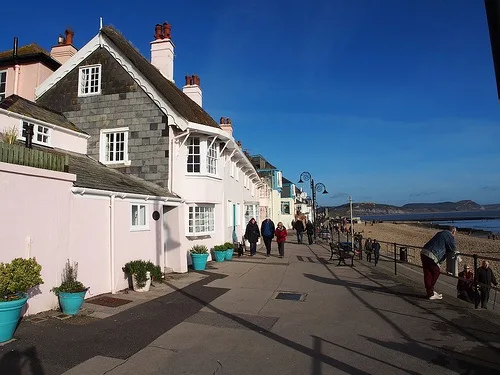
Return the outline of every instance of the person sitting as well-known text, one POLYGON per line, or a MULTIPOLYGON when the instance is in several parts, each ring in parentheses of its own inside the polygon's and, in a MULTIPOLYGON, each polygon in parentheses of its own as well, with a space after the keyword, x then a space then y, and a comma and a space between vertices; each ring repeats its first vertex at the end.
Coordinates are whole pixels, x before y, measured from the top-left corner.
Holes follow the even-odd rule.
POLYGON ((475 300, 474 295, 474 273, 470 269, 469 265, 464 265, 464 269, 458 274, 457 291, 457 298, 461 299, 471 303, 475 300))

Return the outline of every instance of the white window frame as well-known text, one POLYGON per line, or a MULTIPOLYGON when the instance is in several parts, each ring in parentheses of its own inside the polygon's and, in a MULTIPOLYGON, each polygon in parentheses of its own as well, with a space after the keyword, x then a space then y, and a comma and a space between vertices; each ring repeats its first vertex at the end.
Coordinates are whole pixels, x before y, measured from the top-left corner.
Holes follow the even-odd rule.
POLYGON ((282 173, 281 171, 277 171, 277 186, 278 188, 282 188, 283 184, 282 183, 282 173))
POLYGON ((288 215, 292 214, 292 210, 291 203, 290 201, 281 201, 281 208, 280 206, 281 215, 288 215), (287 205, 288 207, 288 213, 284 212, 283 207, 287 205))
POLYGON ((239 181, 240 174, 240 170, 237 164, 237 162, 235 162, 235 180, 238 181, 239 181))
MULTIPOLYGON (((215 233, 216 222, 215 221, 215 204, 206 204, 199 203, 195 204, 191 204, 187 206, 186 236, 196 236, 209 235, 215 233), (207 230, 202 230, 196 231, 196 220, 197 209, 199 209, 198 215, 207 214, 207 213, 212 216, 208 218, 208 226, 204 222, 202 226, 207 230), (201 209, 208 209, 208 211, 203 213, 201 209)), ((206 218, 198 219, 199 220, 203 220, 206 218)))
POLYGON ((203 149, 202 144, 203 146, 203 141, 201 137, 195 136, 190 136, 186 143, 186 174, 194 174, 198 175, 202 173, 204 166, 202 162, 203 149), (198 147, 199 153, 190 153, 190 148, 198 147), (192 162, 189 162, 189 157, 191 156, 193 157, 192 162), (195 162, 194 159, 198 155, 198 162, 195 162), (193 171, 189 171, 189 166, 193 167, 193 171), (195 171, 195 166, 199 166, 198 171, 195 171), (197 140, 199 144, 192 143, 197 140))
POLYGON ((5 78, 3 82, 4 87, 4 91, 0 91, 0 101, 4 99, 5 99, 7 90, 7 70, 0 70, 0 88, 2 84, 2 82, 1 78, 3 74, 5 78), (2 96, 3 94, 3 98, 2 96))
POLYGON ((251 195, 253 198, 255 195, 255 184, 253 183, 252 182, 250 187, 251 195))
POLYGON ((128 147, 129 135, 129 127, 121 127, 123 128, 105 129, 100 129, 99 146, 99 161, 106 165, 130 165, 131 161, 129 159, 128 147), (124 152, 123 160, 116 160, 110 161, 106 160, 107 152, 107 134, 116 134, 118 133, 124 133, 124 148, 123 152, 124 152))
POLYGON ((142 203, 134 202, 130 204, 130 209, 131 231, 142 231, 149 230, 149 214, 148 216, 149 211, 148 204, 142 203), (144 222, 141 223, 139 214, 142 207, 143 208, 144 216, 144 222), (134 209, 136 209, 136 216, 138 221, 137 223, 134 217, 134 209))
POLYGON ((101 64, 95 64, 91 65, 83 66, 79 68, 78 83, 78 96, 83 97, 92 96, 101 94, 101 88, 102 68, 101 64), (97 74, 97 79, 89 80, 88 74, 97 74), (84 88, 83 86, 86 85, 86 87, 88 82, 87 92, 82 92, 84 88), (97 72, 92 70, 97 69, 97 72), (91 84, 94 83, 94 85, 91 84))
POLYGON ((235 163, 232 159, 230 162, 230 177, 235 177, 235 163))
POLYGON ((252 203, 250 204, 245 204, 245 213, 244 217, 245 223, 248 223, 251 218, 255 218, 256 222, 259 223, 260 221, 259 215, 260 213, 260 207, 258 204, 252 203))
POLYGON ((228 200, 227 203, 227 215, 228 227, 233 227, 233 202, 230 200, 228 200))
POLYGON ((216 176, 218 173, 219 150, 219 148, 218 144, 214 141, 214 140, 210 138, 206 140, 207 144, 206 157, 206 168, 207 174, 214 175, 216 176))
POLYGON ((24 140, 27 138, 23 134, 24 125, 33 125, 33 134, 32 143, 47 146, 51 146, 52 128, 45 125, 41 125, 34 122, 29 121, 25 120, 20 121, 21 124, 19 130, 18 139, 24 140), (39 141, 38 136, 47 136, 47 142, 39 141), (40 129, 45 129, 45 132, 40 129))

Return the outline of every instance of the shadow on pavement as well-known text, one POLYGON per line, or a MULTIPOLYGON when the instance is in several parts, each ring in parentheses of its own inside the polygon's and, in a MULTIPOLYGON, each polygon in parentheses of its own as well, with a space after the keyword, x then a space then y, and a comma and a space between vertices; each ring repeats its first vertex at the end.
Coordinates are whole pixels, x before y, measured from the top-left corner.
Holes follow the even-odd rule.
POLYGON ((11 375, 46 375, 42 366, 35 347, 31 347, 23 351, 14 350, 9 352, 2 357, 0 361, 0 374, 11 375))

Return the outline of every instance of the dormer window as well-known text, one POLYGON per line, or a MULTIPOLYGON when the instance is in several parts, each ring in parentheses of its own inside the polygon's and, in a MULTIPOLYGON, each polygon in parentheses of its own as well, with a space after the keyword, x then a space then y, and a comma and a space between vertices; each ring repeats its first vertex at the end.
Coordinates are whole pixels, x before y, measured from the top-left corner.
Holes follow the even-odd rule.
POLYGON ((79 91, 78 96, 84 96, 99 95, 101 92, 101 66, 99 63, 98 65, 84 66, 79 69, 79 84, 78 82, 79 91))

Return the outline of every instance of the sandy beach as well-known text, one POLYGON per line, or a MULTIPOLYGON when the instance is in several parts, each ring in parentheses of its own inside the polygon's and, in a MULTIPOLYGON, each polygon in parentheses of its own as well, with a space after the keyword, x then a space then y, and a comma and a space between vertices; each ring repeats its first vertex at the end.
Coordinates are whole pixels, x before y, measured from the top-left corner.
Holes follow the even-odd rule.
MULTIPOLYGON (((362 233, 364 239, 369 238, 394 243, 412 246, 421 247, 439 230, 427 228, 409 224, 397 224, 384 222, 371 225, 369 222, 365 227, 364 223, 355 225, 354 230, 362 233)), ((500 259, 500 240, 495 240, 479 237, 471 236, 461 233, 457 233, 455 237, 458 251, 465 254, 478 254, 480 263, 482 256, 492 257, 500 259)), ((409 249, 410 262, 420 263, 418 249, 409 249)), ((495 273, 497 279, 500 279, 500 261, 490 261, 491 266, 495 273)), ((392 246, 386 244, 382 244, 382 251, 394 251, 392 246)), ((461 266, 466 262, 472 266, 473 262, 471 258, 464 257, 461 266)))

